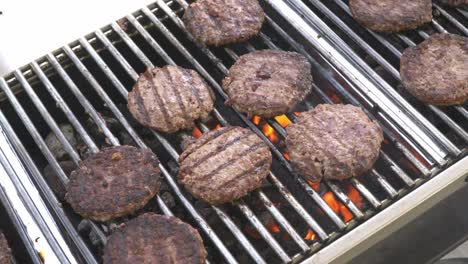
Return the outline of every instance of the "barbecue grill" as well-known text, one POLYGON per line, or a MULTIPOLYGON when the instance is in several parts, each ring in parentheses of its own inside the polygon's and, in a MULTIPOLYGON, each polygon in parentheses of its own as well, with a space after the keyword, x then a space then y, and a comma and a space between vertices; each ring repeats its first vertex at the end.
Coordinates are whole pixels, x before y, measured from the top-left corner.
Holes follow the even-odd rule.
POLYGON ((5 136, 2 147, 13 148, 17 155, 1 155, 2 164, 21 163, 16 173, 7 173, 11 178, 20 182, 25 188, 20 194, 30 205, 30 210, 45 204, 49 213, 36 214, 35 219, 50 244, 51 252, 45 258, 57 258, 63 263, 98 263, 108 234, 126 218, 103 224, 82 219, 54 192, 52 186, 65 186, 69 179, 45 137, 54 135, 67 154, 67 159, 76 163, 103 147, 125 144, 151 148, 160 158, 164 182, 161 193, 143 210, 176 216, 198 228, 209 253, 207 263, 313 263, 346 262, 423 212, 448 195, 463 186, 468 165, 468 113, 465 105, 450 107, 427 106, 416 101, 399 86, 398 60, 404 48, 417 44, 434 32, 448 31, 467 36, 468 12, 462 9, 446 10, 434 4, 436 16, 430 25, 406 34, 381 35, 362 28, 352 20, 347 3, 341 0, 324 1, 314 0, 262 0, 261 4, 266 12, 266 21, 261 33, 248 42, 219 48, 208 48, 195 43, 186 31, 180 18, 188 4, 185 0, 157 0, 154 4, 143 8, 29 64, 0 79, 1 97, 0 124, 5 136), (310 183, 294 173, 284 147, 285 127, 295 121, 300 112, 314 107, 319 103, 347 103, 361 106, 370 117, 381 124, 385 137, 379 159, 374 168, 366 175, 343 182, 326 181, 319 184, 310 183), (210 206, 191 197, 174 179, 178 169, 177 162, 183 141, 189 136, 199 137, 202 133, 228 125, 238 125, 250 128, 270 146, 274 159, 273 165, 266 181, 261 189, 234 203, 221 206, 210 206), (269 119, 254 116, 250 119, 222 103, 228 97, 219 84, 228 69, 240 55, 253 50, 266 48, 298 51, 306 56, 312 65, 315 83, 312 94, 298 108, 297 112, 269 119), (175 64, 198 71, 217 94, 215 109, 207 121, 199 122, 193 131, 167 135, 141 127, 131 118, 126 107, 127 94, 138 77, 147 67, 175 64), (74 129, 76 145, 60 127, 69 123, 74 129), (54 171, 54 177, 44 177, 43 170, 47 165, 54 171), (31 198, 27 193, 36 191, 42 196, 31 198))

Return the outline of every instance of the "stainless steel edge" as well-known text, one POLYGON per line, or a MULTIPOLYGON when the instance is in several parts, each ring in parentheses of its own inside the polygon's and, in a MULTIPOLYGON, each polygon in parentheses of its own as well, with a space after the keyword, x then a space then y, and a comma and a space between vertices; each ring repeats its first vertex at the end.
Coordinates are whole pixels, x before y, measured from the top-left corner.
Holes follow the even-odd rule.
POLYGON ((1 126, 0 127, 0 185, 13 208, 26 232, 27 236, 37 252, 43 258, 43 262, 47 264, 52 263, 77 263, 77 262, 66 243, 57 225, 53 219, 34 185, 31 180, 9 141, 1 126))
MULTIPOLYGON (((373 76, 364 75, 363 70, 359 68, 357 64, 347 57, 345 52, 338 50, 339 45, 331 41, 321 32, 311 25, 313 23, 304 19, 307 17, 316 17, 301 1, 293 0, 266 0, 270 5, 294 26, 297 31, 301 34, 312 44, 315 49, 344 75, 352 85, 356 87, 378 105, 379 108, 389 117, 427 153, 440 165, 446 164, 446 159, 448 152, 440 146, 430 135, 434 135, 438 130, 432 127, 429 133, 416 123, 416 120, 426 120, 402 98, 398 95, 392 95, 397 97, 397 99, 388 97, 382 90, 377 83, 372 79, 377 77, 373 76), (412 112, 412 116, 406 113, 412 112), (295 6, 294 10, 291 6, 295 6), (405 112, 401 111, 405 108, 405 112), (417 118, 412 117, 417 116, 417 118)), ((425 127, 431 126, 428 122, 424 122, 425 127)), ((328 28, 322 21, 321 27, 328 28)), ((437 133, 442 138, 446 137, 437 133)), ((345 46, 347 44, 341 43, 345 46)))
POLYGON ((302 264, 321 264, 330 263, 335 264, 346 263, 358 255, 362 253, 371 246, 382 240, 390 234, 417 217, 451 194, 466 184, 465 179, 468 175, 468 157, 465 157, 441 173, 381 212, 368 220, 315 254, 311 257, 305 260, 302 264))

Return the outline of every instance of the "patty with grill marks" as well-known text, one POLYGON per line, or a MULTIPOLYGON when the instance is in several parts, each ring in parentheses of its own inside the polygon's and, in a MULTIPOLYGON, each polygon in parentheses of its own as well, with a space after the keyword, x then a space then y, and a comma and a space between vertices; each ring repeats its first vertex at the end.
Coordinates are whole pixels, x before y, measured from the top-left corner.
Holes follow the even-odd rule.
POLYGON ((468 6, 468 0, 437 0, 442 4, 454 7, 461 7, 468 6))
POLYGON ((432 21, 432 0, 359 0, 350 0, 349 4, 353 18, 363 26, 375 31, 384 32, 397 32, 415 29, 422 25, 432 21))
POLYGON ((9 264, 13 263, 12 252, 9 246, 5 236, 2 231, 1 233, 0 231, 0 264, 9 264))
POLYGON ((178 180, 193 196, 211 204, 221 204, 229 202, 242 197, 261 186, 262 182, 267 177, 272 160, 271 153, 267 144, 261 140, 258 136, 248 129, 239 127, 226 127, 206 133, 196 141, 187 146, 186 150, 182 153, 179 159, 180 165, 178 180))
POLYGON ((123 227, 117 230, 110 236, 104 249, 103 258, 103 264, 130 263, 165 264, 169 263, 174 264, 199 264, 204 263, 207 255, 202 239, 197 230, 188 224, 175 217, 159 215, 152 213, 147 213, 131 220, 123 227))
POLYGON ((406 49, 403 53, 400 64, 400 72, 403 84, 411 94, 423 102, 436 105, 452 105, 461 104, 468 99, 468 38, 452 34, 436 34, 431 36, 417 46, 406 49))
POLYGON ((302 101, 311 92, 313 80, 311 73, 311 66, 307 59, 299 53, 276 50, 259 50, 243 55, 237 61, 229 70, 228 74, 223 81, 223 87, 229 96, 226 104, 231 105, 239 111, 251 115, 257 115, 265 117, 271 117, 283 114, 292 111, 296 105, 302 101))
POLYGON ((371 169, 378 157, 383 137, 383 132, 378 124, 370 120, 366 114, 358 107, 350 105, 337 105, 321 104, 313 109, 303 113, 298 117, 298 122, 287 127, 286 145, 289 152, 290 160, 297 172, 298 172, 311 181, 318 182, 323 179, 336 180, 342 180, 361 175, 371 169))
POLYGON ((100 152, 82 161, 77 169, 71 173, 66 195, 65 199, 77 213, 86 218, 99 221, 106 221, 130 214, 144 207, 150 199, 154 197, 159 191, 161 181, 158 157, 149 149, 141 149, 131 146, 119 146, 104 149, 100 152))
POLYGON ((205 119, 213 109, 214 97, 210 88, 196 71, 185 69, 181 67, 168 65, 161 68, 151 68, 145 71, 139 78, 134 86, 132 91, 128 94, 128 108, 137 121, 144 126, 168 133, 172 133, 179 130, 192 128, 196 119, 205 119))
POLYGON ((258 34, 264 21, 265 15, 257 0, 197 0, 188 7, 183 17, 184 22, 187 29, 196 40, 207 45, 213 45, 218 46, 245 41, 253 36, 258 34))

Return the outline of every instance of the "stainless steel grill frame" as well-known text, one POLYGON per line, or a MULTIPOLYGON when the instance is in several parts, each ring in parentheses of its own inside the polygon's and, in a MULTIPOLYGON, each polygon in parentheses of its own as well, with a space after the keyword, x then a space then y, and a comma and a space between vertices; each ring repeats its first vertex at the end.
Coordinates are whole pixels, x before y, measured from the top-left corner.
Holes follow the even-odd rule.
MULTIPOLYGON (((345 223, 307 182, 293 173, 291 166, 277 145, 270 141, 259 128, 242 114, 234 111, 236 118, 255 132, 267 143, 291 181, 298 185, 309 201, 322 210, 334 228, 324 228, 303 202, 298 199, 298 193, 292 193, 286 186, 283 175, 278 176, 276 171, 269 173, 268 180, 287 203, 319 238, 312 243, 305 241, 302 234, 290 223, 289 216, 282 213, 263 190, 256 191, 252 197, 261 203, 297 246, 295 252, 286 252, 280 241, 274 238, 256 214, 254 209, 243 199, 233 205, 255 229, 281 262, 299 262, 307 255, 316 252, 360 224, 369 218, 420 185, 461 154, 461 150, 452 143, 439 131, 429 123, 424 125, 411 121, 412 111, 404 112, 396 105, 357 69, 349 70, 347 61, 338 52, 323 56, 336 48, 311 33, 313 29, 284 2, 272 0, 262 2, 267 10, 267 27, 271 30, 262 32, 256 40, 235 47, 213 50, 194 43, 184 44, 192 40, 178 15, 188 5, 184 0, 170 1, 157 0, 156 4, 124 17, 134 30, 130 34, 121 24, 115 22, 16 71, 11 78, 0 78, 0 86, 5 96, 43 156, 59 176, 64 186, 69 180, 45 143, 42 135, 34 121, 42 123, 56 135, 73 162, 78 163, 81 157, 60 130, 57 121, 34 87, 35 82, 40 83, 89 149, 95 153, 99 148, 52 81, 50 75, 58 75, 76 100, 102 132, 110 145, 120 145, 119 139, 109 128, 91 101, 68 72, 66 67, 73 67, 81 74, 81 78, 99 97, 138 147, 148 147, 145 142, 119 109, 110 90, 126 99, 129 88, 115 71, 117 65, 111 65, 102 55, 102 50, 107 51, 133 82, 138 78, 138 71, 117 47, 119 42, 133 53, 145 67, 152 67, 156 64, 174 64, 181 58, 202 75, 223 100, 227 97, 212 72, 216 70, 223 74, 227 72, 227 58, 234 62, 242 52, 253 50, 259 45, 277 50, 280 43, 307 56, 319 75, 344 102, 362 106, 371 117, 378 120, 382 125, 389 148, 399 153, 415 170, 413 175, 408 175, 408 165, 401 165, 387 149, 382 150, 379 162, 383 164, 385 171, 374 169, 369 173, 386 198, 378 198, 362 179, 353 179, 349 182, 359 191, 369 205, 368 209, 364 211, 354 204, 339 184, 326 181, 327 186, 354 215, 354 219, 345 223), (41 121, 32 120, 24 108, 33 106, 41 117, 41 121), (19 101, 16 94, 21 89, 32 103, 28 107, 19 101), (141 47, 143 42, 163 61, 154 61, 141 47), (289 24, 280 26, 272 16, 280 13, 289 24), (362 89, 363 83, 376 87, 374 91, 369 92, 362 89), (92 69, 83 62, 88 59, 100 70, 92 69), (181 31, 183 35, 174 35, 168 24, 181 31), (200 58, 211 63, 215 69, 207 69, 206 62, 201 62, 200 58), (311 49, 317 50, 324 58, 312 54, 311 49), (425 135, 427 129, 437 141, 425 135), (287 26, 298 29, 294 35, 287 26), (300 35, 305 36, 306 42, 299 42, 300 35), (344 77, 332 70, 334 66, 338 69, 344 77), (395 188, 394 179, 402 184, 395 188), (105 77, 106 81, 98 79, 97 75, 105 77), (336 62, 347 67, 336 67, 336 62), (134 40, 137 34, 140 40, 134 40)), ((25 147, 11 123, 15 121, 0 111, 0 122, 29 171, 32 178, 64 231, 64 236, 76 250, 77 260, 89 263, 98 263, 95 257, 66 214, 42 175, 32 156, 25 147)), ((166 165, 161 163, 160 167, 165 180, 200 230, 227 263, 237 263, 236 256, 197 210, 177 184, 166 165)), ((212 206, 213 211, 255 263, 268 263, 263 254, 256 249, 251 240, 235 222, 225 208, 212 206)), ((178 149, 165 135, 151 131, 174 161, 178 159, 178 149)), ((320 87, 314 85, 314 97, 319 101, 333 104, 335 99, 320 87)), ((105 225, 87 221, 104 245, 106 241, 105 225)), ((226 126, 229 122, 219 105, 212 115, 219 124, 226 126)), ((286 132, 275 119, 266 120, 282 138, 286 132)), ((162 213, 172 215, 171 210, 158 195, 156 199, 162 213)), ((204 123, 198 123, 199 129, 204 132, 209 129, 204 123)), ((308 101, 305 106, 311 109, 315 103, 308 101)), ((287 115, 291 120, 295 121, 295 115, 287 115)), ((300 3, 292 0, 291 7, 300 3)))

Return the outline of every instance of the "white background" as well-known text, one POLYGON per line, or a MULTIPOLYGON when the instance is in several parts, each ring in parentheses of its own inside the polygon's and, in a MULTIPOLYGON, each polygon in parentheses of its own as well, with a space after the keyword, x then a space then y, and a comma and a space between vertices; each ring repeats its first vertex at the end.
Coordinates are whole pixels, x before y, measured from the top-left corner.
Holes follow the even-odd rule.
POLYGON ((154 2, 153 0, 42 0, 0 0, 0 9, 3 13, 0 17, 0 77, 21 66, 43 55, 83 36, 144 6, 154 2))

